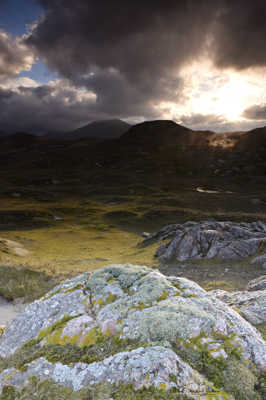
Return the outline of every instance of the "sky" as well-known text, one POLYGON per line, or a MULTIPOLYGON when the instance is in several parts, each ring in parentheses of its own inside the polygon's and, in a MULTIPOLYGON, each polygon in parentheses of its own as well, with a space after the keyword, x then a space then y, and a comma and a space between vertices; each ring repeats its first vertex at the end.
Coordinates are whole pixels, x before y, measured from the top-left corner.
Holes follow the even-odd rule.
POLYGON ((266 55, 265 48, 266 26, 266 4, 264 0, 255 0, 248 2, 241 0, 136 0, 132 2, 117 0, 0 0, 0 131, 8 132, 25 131, 39 133, 73 130, 95 120, 119 118, 131 123, 157 119, 169 119, 193 129, 222 131, 243 131, 266 125, 266 55))

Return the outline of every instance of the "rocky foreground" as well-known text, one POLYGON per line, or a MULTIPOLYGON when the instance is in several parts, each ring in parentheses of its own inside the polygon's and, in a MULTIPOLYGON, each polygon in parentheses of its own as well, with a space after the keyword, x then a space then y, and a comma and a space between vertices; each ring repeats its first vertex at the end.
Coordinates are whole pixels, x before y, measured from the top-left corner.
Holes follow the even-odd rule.
POLYGON ((193 282, 184 278, 166 277, 157 271, 144 266, 122 265, 110 265, 91 274, 86 273, 60 284, 41 299, 31 304, 14 320, 5 329, 0 342, 0 399, 121 399, 218 399, 261 400, 265 398, 266 344, 258 331, 235 310, 220 300, 216 294, 210 294, 193 282))

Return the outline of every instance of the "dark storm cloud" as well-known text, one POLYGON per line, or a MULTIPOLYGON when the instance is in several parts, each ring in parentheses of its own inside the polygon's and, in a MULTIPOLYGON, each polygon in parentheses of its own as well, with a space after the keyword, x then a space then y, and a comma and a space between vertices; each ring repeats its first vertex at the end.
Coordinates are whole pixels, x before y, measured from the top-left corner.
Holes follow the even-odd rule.
POLYGON ((264 104, 260 104, 262 105, 254 105, 246 109, 243 113, 243 117, 247 119, 254 120, 262 121, 266 121, 266 105, 264 104))
POLYGON ((47 61, 51 67, 55 68, 65 75, 70 76, 86 72, 96 66, 103 68, 114 67, 129 78, 142 81, 151 78, 152 71, 157 74, 171 70, 174 66, 179 65, 186 59, 198 52, 208 26, 209 7, 207 5, 212 3, 206 0, 203 5, 195 7, 195 1, 156 0, 127 2, 119 0, 115 1, 104 0, 100 1, 74 0, 54 1, 44 0, 40 2, 47 10, 46 16, 33 32, 28 40, 47 61), (206 27, 202 27, 202 18, 205 14, 206 20, 206 27))
POLYGON ((33 32, 28 41, 47 62, 54 69, 68 77, 74 77, 78 74, 86 72, 96 66, 104 69, 111 66, 118 69, 128 80, 132 80, 142 89, 143 82, 171 73, 185 62, 197 56, 205 46, 208 38, 209 49, 217 64, 222 67, 232 66, 238 68, 244 68, 256 65, 265 65, 266 61, 265 43, 266 29, 266 5, 264 0, 242 1, 244 0, 207 0, 203 1, 193 0, 135 0, 134 2, 102 0, 39 0, 46 11, 45 16, 33 32))
POLYGON ((89 76, 79 77, 78 82, 74 80, 77 84, 77 86, 81 85, 94 92, 97 96, 97 106, 98 111, 104 112, 110 116, 114 115, 119 116, 124 118, 129 117, 138 117, 155 118, 159 116, 159 111, 156 111, 157 100, 163 97, 169 101, 179 101, 182 97, 183 85, 181 79, 170 77, 167 78, 161 77, 156 81, 148 81, 143 82, 142 86, 136 86, 117 70, 110 68, 108 69, 99 69, 89 76))
POLYGON ((240 69, 257 66, 266 66, 265 40, 266 34, 266 5, 265 0, 254 0, 250 1, 236 0, 226 0, 217 18, 214 22, 212 30, 213 46, 212 50, 217 65, 222 68, 227 67, 232 67, 240 69))
POLYGON ((211 21, 217 10, 212 5, 212 1, 199 2, 186 0, 156 0, 127 2, 119 0, 115 1, 59 0, 42 0, 41 2, 47 13, 33 31, 27 41, 37 54, 51 68, 78 85, 84 85, 89 89, 95 91, 103 108, 109 108, 115 115, 118 110, 126 111, 133 107, 139 115, 147 118, 151 116, 151 103, 155 106, 162 101, 182 101, 183 81, 177 74, 181 66, 198 55, 205 45, 205 38, 211 21))
MULTIPOLYGON (((14 90, 0 88, 0 127, 2 131, 10 132, 21 131, 27 131, 37 133, 45 133, 49 131, 68 131, 87 123, 91 119, 88 115, 88 110, 94 103, 93 97, 85 97, 73 88, 68 86, 66 82, 59 82, 53 86, 46 85, 38 87, 20 87, 14 90)), ((93 109, 90 114, 93 118, 93 109)))
MULTIPOLYGON (((9 104, 1 102, 0 117, 8 115, 9 119, 38 131, 44 126, 49 130, 67 130, 92 120, 106 118, 154 119, 162 117, 167 102, 185 105, 187 100, 184 82, 180 74, 181 68, 200 57, 211 57, 220 68, 231 67, 238 69, 255 66, 266 65, 266 53, 264 49, 264 39, 266 35, 266 6, 262 0, 255 0, 248 2, 237 0, 163 0, 137 0, 129 2, 120 0, 38 0, 44 9, 44 14, 36 23, 29 34, 22 39, 27 48, 23 46, 21 40, 9 42, 10 38, 0 36, 0 78, 15 75, 24 68, 29 68, 33 59, 32 52, 65 79, 69 80, 73 85, 71 89, 64 87, 55 89, 51 86, 34 88, 20 88, 21 91, 2 94, 10 96, 9 104), (77 88, 83 88, 94 93, 96 100, 78 100, 77 88)), ((203 116, 195 114, 189 117, 183 117, 182 122, 197 129, 227 127, 221 116, 203 116)))
POLYGON ((266 35, 266 6, 263 0, 255 0, 251 2, 220 0, 207 0, 203 1, 193 0, 137 0, 130 2, 122 0, 39 0, 45 11, 44 16, 36 25, 26 42, 33 50, 51 69, 55 70, 78 86, 85 86, 97 94, 98 109, 114 116, 119 113, 130 117, 135 115, 145 118, 156 116, 156 106, 161 102, 184 103, 183 84, 179 74, 180 68, 203 54, 209 54, 218 66, 240 68, 266 64, 266 53, 264 49, 264 39, 266 35))
POLYGON ((12 40, 4 31, 0 30, 0 79, 9 77, 14 76, 18 74, 24 70, 30 70, 34 62, 34 57, 31 51, 23 44, 21 39, 17 38, 12 40))

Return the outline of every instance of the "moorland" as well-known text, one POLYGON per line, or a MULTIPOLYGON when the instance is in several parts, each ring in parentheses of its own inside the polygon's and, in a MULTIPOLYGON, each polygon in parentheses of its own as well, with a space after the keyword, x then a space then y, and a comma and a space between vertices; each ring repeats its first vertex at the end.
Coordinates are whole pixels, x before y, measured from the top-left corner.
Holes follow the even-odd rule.
POLYGON ((219 134, 208 131, 193 131, 169 121, 153 121, 136 125, 120 136, 110 140, 100 139, 96 137, 70 139, 48 135, 42 137, 22 132, 0 138, 0 258, 1 262, 0 293, 8 299, 24 297, 28 300, 36 298, 63 279, 113 263, 130 263, 160 268, 164 273, 187 277, 197 282, 206 289, 242 290, 250 279, 263 275, 263 268, 259 265, 251 266, 248 259, 233 262, 215 260, 195 261, 162 266, 154 256, 158 244, 143 248, 136 246, 143 240, 142 232, 152 233, 171 223, 182 223, 188 221, 200 221, 213 218, 220 221, 266 221, 266 196, 265 187, 266 161, 266 127, 251 131, 219 134))

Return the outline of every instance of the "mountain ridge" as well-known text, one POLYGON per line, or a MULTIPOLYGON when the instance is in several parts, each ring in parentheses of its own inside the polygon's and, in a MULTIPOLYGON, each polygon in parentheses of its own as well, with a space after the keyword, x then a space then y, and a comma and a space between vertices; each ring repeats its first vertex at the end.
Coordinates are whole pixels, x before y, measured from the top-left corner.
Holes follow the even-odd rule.
POLYGON ((106 120, 102 120, 94 121, 73 131, 57 133, 51 133, 45 136, 52 138, 61 138, 67 140, 94 139, 105 140, 110 140, 115 139, 119 137, 127 131, 131 126, 131 125, 119 119, 108 119, 106 120))

